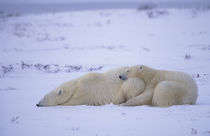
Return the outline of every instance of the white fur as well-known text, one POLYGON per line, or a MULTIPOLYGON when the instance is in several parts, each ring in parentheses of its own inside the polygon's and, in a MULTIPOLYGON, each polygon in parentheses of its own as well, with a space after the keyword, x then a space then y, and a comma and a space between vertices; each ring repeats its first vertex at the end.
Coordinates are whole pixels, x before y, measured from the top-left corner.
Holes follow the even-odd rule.
POLYGON ((100 105, 112 103, 115 104, 120 104, 128 100, 129 99, 138 95, 143 91, 145 87, 145 83, 141 79, 137 78, 131 78, 125 81, 120 80, 119 75, 120 75, 125 72, 128 68, 129 67, 121 67, 123 68, 119 68, 111 70, 105 73, 90 73, 79 78, 74 80, 72 80, 61 85, 57 88, 50 92, 39 102, 38 106, 45 106, 66 105, 100 105))
POLYGON ((190 75, 187 74, 182 72, 172 71, 156 70, 146 66, 142 65, 138 65, 130 68, 128 71, 121 75, 122 76, 126 79, 126 78, 137 77, 143 79, 146 85, 144 92, 137 96, 129 100, 126 103, 122 104, 126 106, 143 105, 151 105, 164 107, 167 106, 186 104, 195 104, 197 99, 198 93, 197 85, 190 75))

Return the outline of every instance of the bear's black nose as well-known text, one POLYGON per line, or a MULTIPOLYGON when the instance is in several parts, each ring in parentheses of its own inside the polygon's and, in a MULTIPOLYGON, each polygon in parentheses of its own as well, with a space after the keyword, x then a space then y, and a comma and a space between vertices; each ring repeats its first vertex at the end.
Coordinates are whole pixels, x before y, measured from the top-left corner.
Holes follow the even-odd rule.
POLYGON ((35 105, 38 107, 41 105, 37 104, 35 105))
POLYGON ((128 78, 122 75, 120 75, 119 78, 122 80, 126 80, 128 78))

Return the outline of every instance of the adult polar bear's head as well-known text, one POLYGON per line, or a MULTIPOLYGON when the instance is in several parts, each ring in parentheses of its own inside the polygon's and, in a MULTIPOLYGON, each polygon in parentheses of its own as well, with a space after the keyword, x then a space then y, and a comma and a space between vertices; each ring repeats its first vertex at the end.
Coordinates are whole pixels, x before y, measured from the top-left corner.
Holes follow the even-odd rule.
MULTIPOLYGON (((40 106, 51 106, 62 105, 69 101, 70 100, 74 93, 73 91, 69 91, 70 86, 71 88, 71 90, 75 90, 78 88, 74 86, 76 85, 78 80, 76 79, 74 80, 72 80, 61 85, 55 89, 46 94, 42 100, 37 104, 35 105, 40 106)), ((120 74, 124 73, 129 67, 120 67, 122 68, 118 68, 110 70, 104 73, 105 77, 106 78, 110 81, 107 81, 112 83, 110 84, 117 84, 121 85, 120 84, 125 81, 123 81, 118 78, 120 74)))
POLYGON ((44 98, 36 105, 39 106, 52 106, 61 105, 68 101, 72 95, 68 94, 70 93, 67 88, 67 84, 66 86, 67 83, 65 83, 61 85, 57 88, 53 90, 44 96, 44 98))

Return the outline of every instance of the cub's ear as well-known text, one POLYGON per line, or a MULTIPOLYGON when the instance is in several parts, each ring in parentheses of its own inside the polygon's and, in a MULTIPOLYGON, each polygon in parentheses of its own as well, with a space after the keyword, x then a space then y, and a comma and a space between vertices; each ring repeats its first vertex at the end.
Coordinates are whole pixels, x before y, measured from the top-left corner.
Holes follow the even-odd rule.
POLYGON ((143 69, 143 65, 140 65, 139 69, 141 70, 139 71, 143 71, 144 67, 143 69))
POLYGON ((59 90, 58 95, 61 95, 65 92, 63 90, 59 90))

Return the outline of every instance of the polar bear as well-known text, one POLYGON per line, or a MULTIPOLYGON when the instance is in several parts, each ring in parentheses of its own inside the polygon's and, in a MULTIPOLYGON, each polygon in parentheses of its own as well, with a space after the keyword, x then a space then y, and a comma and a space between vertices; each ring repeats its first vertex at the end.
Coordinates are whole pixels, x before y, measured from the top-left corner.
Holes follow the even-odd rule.
POLYGON ((185 73, 173 71, 156 70, 146 66, 142 65, 138 65, 130 68, 124 73, 118 77, 126 82, 126 78, 137 77, 143 79, 146 85, 145 88, 144 92, 137 96, 130 99, 126 102, 121 105, 127 106, 148 105, 150 105, 164 107, 175 105, 190 104, 195 104, 197 99, 198 93, 198 91, 197 86, 195 82, 191 77, 191 76, 185 73))
POLYGON ((122 68, 117 68, 104 73, 90 73, 73 80, 64 83, 52 91, 45 95, 45 97, 41 100, 37 106, 45 106, 68 105, 102 105, 111 103, 116 104, 120 104, 140 94, 144 90, 145 86, 145 84, 142 79, 136 78, 136 77, 128 79, 129 80, 124 81, 119 79, 119 75, 125 72, 128 68, 129 67, 120 67, 122 68))

